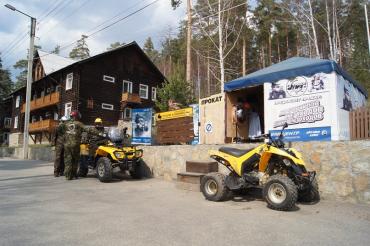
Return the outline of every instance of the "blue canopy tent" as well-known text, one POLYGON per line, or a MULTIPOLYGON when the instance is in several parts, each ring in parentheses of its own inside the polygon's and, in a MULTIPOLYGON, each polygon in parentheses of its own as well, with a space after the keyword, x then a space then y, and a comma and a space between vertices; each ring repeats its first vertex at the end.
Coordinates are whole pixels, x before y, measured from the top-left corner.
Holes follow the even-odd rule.
POLYGON ((330 60, 320 59, 315 59, 300 57, 293 57, 282 62, 278 63, 245 76, 225 83, 224 86, 224 90, 227 92, 238 90, 248 87, 257 85, 261 85, 267 82, 274 82, 283 79, 293 78, 299 76, 306 76, 308 77, 321 72, 326 73, 330 73, 334 71, 338 74, 342 76, 349 81, 363 93, 367 99, 368 95, 364 87, 354 80, 335 62, 330 60))

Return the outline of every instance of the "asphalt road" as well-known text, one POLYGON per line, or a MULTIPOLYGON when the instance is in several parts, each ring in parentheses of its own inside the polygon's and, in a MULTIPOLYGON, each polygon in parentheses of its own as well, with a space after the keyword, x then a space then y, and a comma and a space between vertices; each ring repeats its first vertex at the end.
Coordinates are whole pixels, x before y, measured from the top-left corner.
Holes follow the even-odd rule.
POLYGON ((298 204, 297 209, 291 212, 279 212, 268 209, 264 202, 255 197, 236 197, 232 200, 220 203, 205 201, 201 193, 180 190, 176 190, 174 183, 163 181, 159 179, 150 179, 135 181, 127 178, 110 183, 101 183, 91 175, 84 179, 66 181, 64 177, 54 178, 52 174, 52 164, 38 161, 24 161, 5 159, 0 159, 0 245, 171 245, 357 245, 370 245, 370 206, 356 205, 326 201, 313 205, 298 204))

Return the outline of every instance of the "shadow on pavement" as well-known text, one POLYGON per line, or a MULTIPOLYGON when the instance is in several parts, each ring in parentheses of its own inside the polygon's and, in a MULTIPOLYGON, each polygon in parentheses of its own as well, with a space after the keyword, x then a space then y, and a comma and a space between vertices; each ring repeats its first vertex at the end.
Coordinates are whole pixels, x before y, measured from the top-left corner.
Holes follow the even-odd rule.
POLYGON ((53 174, 49 174, 45 175, 40 175, 30 176, 18 177, 14 177, 10 178, 0 179, 0 182, 3 181, 20 180, 21 179, 29 179, 42 177, 46 177, 53 176, 53 174))
POLYGON ((22 170, 29 169, 46 166, 50 166, 53 165, 49 162, 42 161, 36 160, 16 160, 0 159, 0 170, 12 171, 15 170, 22 170))

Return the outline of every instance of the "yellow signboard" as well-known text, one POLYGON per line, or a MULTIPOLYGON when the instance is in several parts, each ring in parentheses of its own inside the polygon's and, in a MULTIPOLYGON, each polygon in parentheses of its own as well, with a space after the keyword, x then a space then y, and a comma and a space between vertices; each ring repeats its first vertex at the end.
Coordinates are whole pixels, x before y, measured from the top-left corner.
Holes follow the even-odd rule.
POLYGON ((193 108, 186 108, 182 109, 176 110, 164 112, 155 114, 155 118, 157 122, 158 121, 174 119, 185 117, 192 117, 193 115, 193 108))

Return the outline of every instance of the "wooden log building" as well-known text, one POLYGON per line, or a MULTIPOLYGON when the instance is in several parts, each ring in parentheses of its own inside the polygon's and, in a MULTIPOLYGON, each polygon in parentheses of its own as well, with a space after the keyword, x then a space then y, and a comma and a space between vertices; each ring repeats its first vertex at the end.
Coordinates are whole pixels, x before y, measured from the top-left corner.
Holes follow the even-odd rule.
MULTIPOLYGON (((30 109, 30 137, 33 143, 52 141, 54 129, 62 115, 68 116, 72 110, 78 110, 82 117, 81 122, 87 125, 92 125, 97 117, 102 118, 104 126, 115 126, 122 123, 128 125, 131 120, 131 112, 133 108, 154 107, 157 94, 157 89, 165 80, 164 76, 142 50, 135 41, 117 48, 80 61, 76 61, 53 54, 47 53, 40 50, 36 51, 33 67, 33 78, 30 109)), ((25 98, 26 90, 24 86, 12 93, 12 103, 11 124, 9 145, 21 145, 23 140, 22 134, 24 125, 25 98)))

